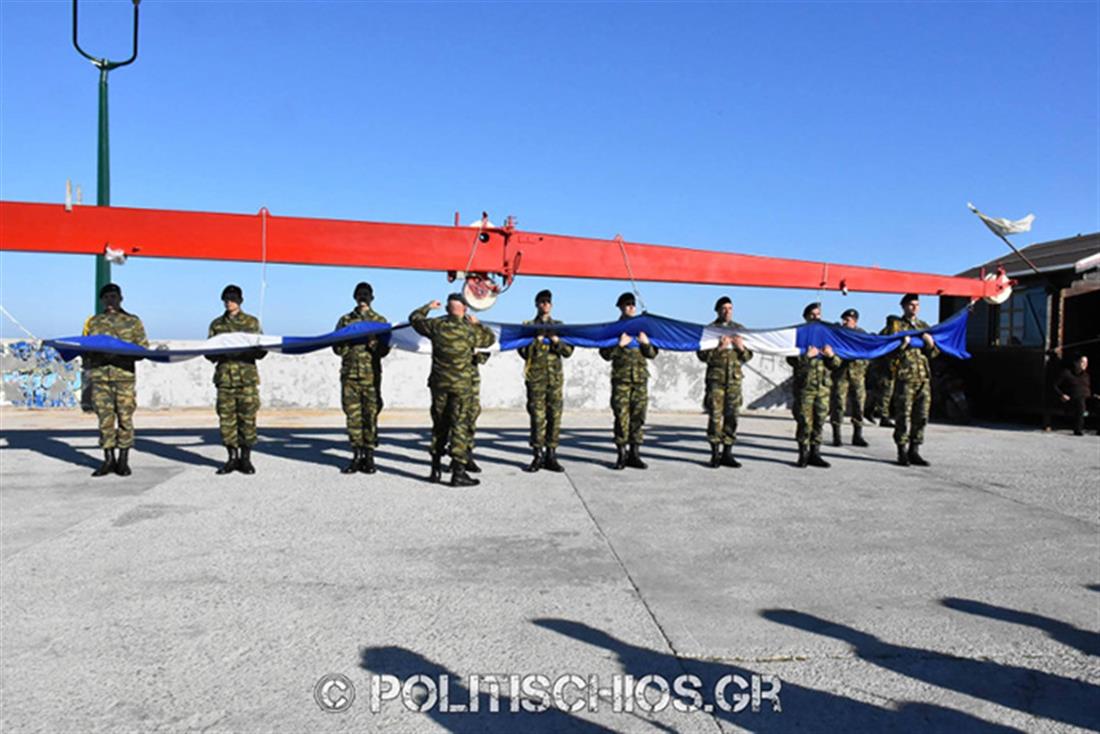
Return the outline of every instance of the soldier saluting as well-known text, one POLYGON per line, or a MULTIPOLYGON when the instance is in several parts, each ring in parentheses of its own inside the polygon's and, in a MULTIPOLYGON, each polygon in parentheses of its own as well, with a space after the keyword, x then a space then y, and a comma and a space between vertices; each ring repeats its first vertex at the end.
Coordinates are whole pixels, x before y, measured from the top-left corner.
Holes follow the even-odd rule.
POLYGON ((717 348, 696 351, 697 358, 707 364, 704 407, 708 414, 707 437, 711 447, 710 467, 728 466, 736 468, 742 466, 732 454, 732 445, 736 439, 739 413, 742 401, 742 365, 752 359, 753 353, 745 347, 742 336, 733 331, 744 327, 732 320, 733 306, 730 297, 724 296, 717 300, 714 307, 718 317, 709 325, 731 333, 721 335, 717 348))
POLYGON ((472 314, 468 314, 464 298, 459 292, 448 295, 446 316, 428 319, 428 312, 441 307, 440 301, 433 301, 412 312, 409 317, 410 324, 417 333, 430 339, 432 344, 432 365, 428 382, 431 392, 432 434, 430 448, 432 462, 430 480, 437 483, 441 478, 441 457, 449 439, 452 473, 451 486, 473 486, 480 482, 467 474, 466 467, 471 443, 469 418, 472 400, 476 350, 489 348, 495 341, 495 335, 472 314))
MULTIPOLYGON (((377 429, 377 417, 382 407, 381 389, 382 369, 381 359, 391 351, 388 338, 376 335, 358 343, 343 343, 333 346, 333 351, 342 358, 340 374, 341 390, 341 405, 346 417, 347 430, 353 453, 352 461, 340 471, 346 474, 358 472, 375 473, 374 450, 378 446, 377 429)), ((359 282, 352 293, 357 306, 339 318, 336 331, 358 322, 386 323, 386 319, 372 309, 373 289, 368 282, 359 282)))
MULTIPOLYGON (((840 366, 840 360, 834 353, 830 345, 826 344, 821 350, 814 346, 808 346, 803 354, 786 358, 788 362, 794 369, 793 391, 794 395, 793 413, 796 420, 796 438, 800 447, 796 467, 812 466, 826 468, 831 465, 821 457, 820 450, 823 427, 828 418, 831 389, 830 372, 840 366)), ((806 322, 821 321, 821 304, 816 302, 806 306, 802 315, 806 322)))
MULTIPOLYGON (((904 336, 900 348, 894 353, 893 364, 896 380, 892 404, 892 415, 894 423, 894 440, 897 447, 897 463, 903 466, 913 465, 924 466, 930 465, 919 453, 931 406, 931 372, 929 359, 937 357, 940 352, 931 334, 925 332, 918 337, 904 336)), ((919 295, 910 292, 901 299, 902 316, 888 316, 883 333, 890 334, 913 330, 925 330, 931 327, 917 317, 920 307, 919 295)))
MULTIPOLYGON (((846 411, 846 406, 850 404, 853 432, 852 442, 854 446, 864 447, 868 445, 862 434, 864 405, 866 401, 866 378, 869 361, 857 360, 843 360, 841 365, 832 375, 833 382, 831 412, 831 417, 833 446, 841 446, 841 424, 846 411)), ((850 308, 841 313, 841 323, 844 328, 852 329, 865 333, 858 325, 859 313, 856 309, 850 308)))
MULTIPOLYGON (((556 452, 559 442, 563 402, 563 379, 562 360, 571 356, 574 350, 573 346, 565 342, 554 331, 540 331, 533 339, 531 344, 520 348, 518 352, 525 362, 524 372, 527 400, 526 406, 530 419, 530 444, 533 454, 532 463, 524 470, 536 473, 541 467, 559 473, 564 470, 557 459, 556 452)), ((537 315, 533 320, 522 322, 526 325, 535 324, 558 324, 563 323, 552 318, 552 294, 550 290, 542 290, 535 297, 537 315)))
MULTIPOLYGON (((132 473, 128 463, 128 456, 134 442, 133 414, 136 407, 135 357, 103 353, 89 353, 83 358, 91 380, 91 400, 98 418, 99 444, 104 451, 103 461, 91 476, 98 477, 114 472, 122 477, 132 473)), ((121 288, 113 283, 106 283, 98 292, 103 311, 86 320, 83 331, 83 336, 104 335, 147 348, 148 343, 142 322, 138 317, 123 310, 121 288)))
MULTIPOLYGON (((648 382, 649 374, 646 361, 657 357, 658 351, 643 331, 637 335, 638 349, 631 348, 632 337, 625 332, 620 335, 617 346, 600 348, 599 352, 603 360, 612 362, 611 383, 611 406, 614 416, 614 439, 617 451, 617 460, 614 468, 620 470, 627 466, 645 470, 647 466, 640 456, 640 446, 644 437, 644 426, 648 401, 648 382)), ((620 321, 633 318, 636 314, 636 303, 634 294, 627 292, 620 295, 616 303, 620 311, 620 321)))
MULTIPOLYGON (((236 470, 246 474, 256 473, 250 458, 252 446, 257 442, 256 417, 260 406, 259 389, 259 377, 256 361, 266 356, 266 351, 258 348, 226 354, 207 355, 207 359, 216 365, 213 380, 217 389, 216 408, 222 441, 227 450, 228 459, 215 473, 226 474, 236 470)), ((261 325, 257 318, 242 311, 243 293, 239 286, 230 284, 222 290, 221 297, 226 311, 210 323, 208 337, 231 333, 262 334, 261 325)))

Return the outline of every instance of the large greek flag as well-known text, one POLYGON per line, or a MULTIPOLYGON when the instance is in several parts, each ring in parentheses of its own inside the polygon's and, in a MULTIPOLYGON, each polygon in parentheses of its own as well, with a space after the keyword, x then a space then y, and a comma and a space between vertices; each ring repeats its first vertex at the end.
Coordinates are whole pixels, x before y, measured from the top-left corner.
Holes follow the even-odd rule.
MULTIPOLYGON (((746 347, 758 353, 785 356, 798 355, 811 346, 821 348, 828 344, 842 359, 874 359, 897 349, 905 336, 918 338, 921 331, 908 331, 888 336, 875 335, 824 322, 812 322, 771 329, 721 329, 715 326, 679 321, 648 313, 630 319, 592 324, 525 325, 482 322, 495 333, 496 341, 489 351, 513 350, 553 334, 578 347, 597 348, 615 346, 623 333, 636 337, 643 332, 657 348, 672 351, 693 351, 717 347, 721 337, 735 333, 742 335, 746 347)), ((180 361, 196 357, 235 353, 254 349, 291 354, 311 352, 342 343, 361 343, 371 338, 388 339, 392 347, 417 352, 430 353, 430 341, 416 333, 409 324, 358 322, 342 329, 315 336, 280 336, 238 333, 222 334, 206 340, 176 341, 147 348, 102 335, 45 340, 44 344, 55 348, 66 361, 88 352, 116 354, 162 362, 180 361)), ((964 309, 947 320, 926 330, 945 354, 960 358, 970 358, 965 348, 968 311, 964 309)), ((630 347, 638 346, 635 338, 630 347)))

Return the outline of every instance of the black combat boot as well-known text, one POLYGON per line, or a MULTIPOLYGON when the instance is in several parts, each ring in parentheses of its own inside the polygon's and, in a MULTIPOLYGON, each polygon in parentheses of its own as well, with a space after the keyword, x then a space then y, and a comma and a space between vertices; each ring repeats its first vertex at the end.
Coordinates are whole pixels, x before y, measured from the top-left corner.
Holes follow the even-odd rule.
POLYGON ((250 475, 256 472, 255 468, 251 462, 250 458, 251 454, 251 447, 247 446, 240 447, 240 455, 238 469, 241 473, 250 475))
POLYGON ((433 483, 439 483, 441 480, 442 469, 441 464, 442 459, 440 455, 433 454, 431 458, 431 473, 430 471, 429 481, 433 483))
POLYGON ((475 461, 471 452, 468 459, 465 463, 464 468, 466 472, 473 473, 479 473, 482 471, 479 465, 475 461))
POLYGON ((528 466, 524 467, 524 471, 531 473, 537 472, 542 468, 544 459, 543 458, 542 449, 539 447, 532 447, 532 453, 533 457, 531 462, 528 466))
POLYGON ((810 448, 810 451, 807 460, 809 466, 824 468, 829 468, 831 465, 821 456, 819 446, 815 445, 810 448))
POLYGON ((362 449, 357 446, 353 446, 353 456, 349 464, 341 469, 341 473, 350 474, 357 472, 359 469, 362 458, 362 449))
POLYGON ((915 443, 910 443, 907 457, 910 464, 916 466, 928 466, 931 464, 921 456, 919 452, 919 444, 915 443))
POLYGON ((104 449, 104 457, 103 461, 97 469, 93 472, 91 476, 96 477, 100 477, 113 472, 116 465, 115 452, 114 448, 104 449))
POLYGON ((372 474, 376 472, 376 467, 374 459, 373 447, 365 447, 362 451, 361 458, 358 469, 359 472, 363 473, 372 474))
POLYGON ((476 486, 481 482, 477 479, 471 477, 467 474, 466 467, 463 463, 452 460, 452 474, 450 484, 453 487, 461 487, 476 486))
POLYGON ((734 468, 740 468, 741 464, 732 454, 732 445, 725 445, 722 452, 721 461, 722 466, 734 468))
POLYGON ((564 467, 558 462, 556 454, 556 448, 550 447, 545 450, 543 466, 548 470, 554 472, 564 472, 564 467))
POLYGON ((720 467, 722 463, 721 450, 721 445, 716 443, 711 444, 711 457, 709 463, 708 462, 709 467, 714 468, 720 467))
POLYGON ((897 444, 897 463, 901 466, 910 466, 910 461, 907 446, 902 444, 897 444))
POLYGON ((644 470, 648 468, 647 464, 640 458, 640 448, 639 444, 631 444, 627 458, 626 465, 630 467, 644 470))
POLYGON ((625 468, 627 464, 627 451, 625 446, 617 446, 617 457, 616 462, 613 468, 616 470, 621 470, 625 468))
POLYGON ((226 461, 216 472, 216 474, 221 475, 231 473, 239 468, 239 460, 238 449, 235 447, 227 447, 228 457, 226 461))
POLYGON ((796 463, 796 467, 801 468, 805 468, 808 463, 808 451, 807 446, 799 445, 798 452, 798 457, 796 463))
POLYGON ((869 445, 863 437, 862 426, 861 424, 855 424, 853 427, 852 445, 859 447, 866 447, 869 445))
POLYGON ((132 472, 128 464, 129 448, 122 448, 118 450, 118 455, 115 467, 115 473, 120 476, 130 476, 132 472))
POLYGON ((832 424, 832 445, 835 447, 839 447, 843 445, 842 443, 840 426, 836 424, 832 424))
POLYGON ((881 420, 879 424, 882 427, 892 428, 895 427, 895 423, 891 420, 889 416, 884 415, 881 420))

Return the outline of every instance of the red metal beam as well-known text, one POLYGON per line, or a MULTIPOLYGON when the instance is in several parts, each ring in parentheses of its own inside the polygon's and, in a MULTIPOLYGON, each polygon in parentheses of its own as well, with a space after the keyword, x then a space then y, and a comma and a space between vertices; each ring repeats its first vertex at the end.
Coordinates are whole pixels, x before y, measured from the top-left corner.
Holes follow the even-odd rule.
POLYGON ((515 274, 583 278, 628 279, 627 260, 635 280, 706 284, 897 293, 911 292, 976 298, 994 296, 1009 286, 1003 282, 856 266, 537 233, 501 228, 488 229, 470 261, 478 230, 466 227, 416 225, 273 216, 265 213, 250 215, 109 207, 73 207, 70 211, 61 205, 0 201, 0 250, 87 254, 102 254, 108 245, 131 256, 219 260, 261 261, 276 263, 496 273, 509 274, 518 263, 515 274))

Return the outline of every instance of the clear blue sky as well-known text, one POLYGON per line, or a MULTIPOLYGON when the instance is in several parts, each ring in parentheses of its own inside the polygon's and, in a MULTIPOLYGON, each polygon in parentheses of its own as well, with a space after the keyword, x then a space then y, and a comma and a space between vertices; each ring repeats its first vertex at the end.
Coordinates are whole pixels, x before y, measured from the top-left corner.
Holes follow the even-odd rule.
MULTIPOLYGON (((456 209, 469 221, 485 208, 496 222, 513 213, 523 229, 771 255, 953 274, 1002 253, 1004 247, 964 208, 968 199, 996 216, 1038 215, 1026 244, 1100 229, 1099 3, 516 4, 143 2, 139 59, 111 75, 112 200, 115 205, 254 213, 263 205, 276 214, 448 225, 456 209)), ((0 15, 0 197, 11 200, 61 202, 67 177, 83 185, 86 203, 94 203, 97 72, 70 47, 70 3, 2 0, 0 15)), ((378 310, 393 320, 450 289, 443 274, 269 265, 264 325, 267 333, 300 334, 327 331, 351 304, 351 287, 362 278, 374 282, 378 310)), ((246 311, 259 308, 260 265, 134 259, 114 272, 130 310, 141 315, 153 337, 198 338, 221 308, 217 295, 228 281, 244 286, 246 311)), ((40 337, 74 334, 91 311, 94 269, 91 257, 1 253, 2 303, 40 337)), ((757 328, 793 323, 816 292, 643 284, 650 311, 696 321, 709 319, 715 296, 731 293, 739 320, 757 328)), ((558 317, 578 322, 611 318, 622 282, 524 279, 489 314, 495 321, 525 318, 538 288, 553 287, 558 317)), ((121 59, 129 53, 129 1, 81 4, 81 42, 95 53, 121 59)), ((834 319, 849 304, 863 310, 865 326, 877 328, 897 297, 826 293, 825 318, 834 319)), ((925 314, 935 320, 936 300, 926 298, 925 314)), ((5 320, 3 336, 19 335, 5 320)))

